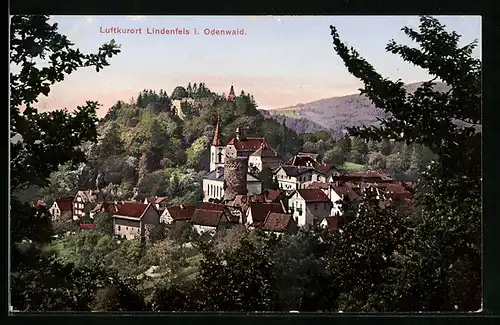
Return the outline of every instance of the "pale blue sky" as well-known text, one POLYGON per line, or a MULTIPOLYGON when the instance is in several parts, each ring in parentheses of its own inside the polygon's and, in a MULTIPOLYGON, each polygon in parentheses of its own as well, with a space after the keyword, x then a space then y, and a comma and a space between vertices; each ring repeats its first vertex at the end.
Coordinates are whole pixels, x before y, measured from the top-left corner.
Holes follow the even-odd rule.
MULTIPOLYGON (((352 46, 384 75, 395 79, 400 78, 409 83, 427 79, 428 75, 422 70, 404 62, 398 57, 385 51, 385 46, 391 39, 408 44, 412 44, 400 29, 404 26, 418 27, 418 17, 412 16, 198 16, 53 16, 52 21, 59 23, 60 31, 65 34, 84 52, 93 52, 103 43, 113 38, 122 46, 122 52, 110 60, 110 65, 97 74, 94 69, 83 69, 72 74, 59 84, 55 85, 48 97, 41 96, 39 107, 45 109, 66 107, 72 109, 88 100, 96 100, 105 105, 99 115, 103 115, 109 106, 120 100, 128 100, 144 88, 163 89, 171 93, 174 86, 203 81, 213 91, 223 93, 233 84, 238 94, 242 89, 253 94, 260 108, 277 108, 334 96, 356 93, 360 83, 350 75, 333 48, 329 25, 336 26, 342 39, 352 46), (181 28, 191 29, 191 35, 146 35, 146 28, 164 28, 169 29, 181 28), (100 33, 100 27, 142 28, 142 35, 116 35, 100 33), (246 35, 230 36, 203 36, 204 28, 231 29, 244 29, 246 35), (200 35, 192 34, 195 27, 200 35)), ((462 43, 468 43, 475 39, 481 40, 481 21, 479 16, 440 16, 440 21, 463 36, 462 43)), ((474 54, 480 58, 480 47, 474 54)))

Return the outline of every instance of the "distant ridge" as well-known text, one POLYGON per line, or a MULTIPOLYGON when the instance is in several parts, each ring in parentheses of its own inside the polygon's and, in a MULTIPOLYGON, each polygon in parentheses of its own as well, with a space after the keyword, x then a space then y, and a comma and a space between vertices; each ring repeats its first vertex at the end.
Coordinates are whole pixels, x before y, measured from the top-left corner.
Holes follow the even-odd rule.
MULTIPOLYGON (((324 130, 328 130, 335 138, 341 137, 347 127, 366 125, 374 125, 378 124, 377 118, 384 117, 385 113, 376 107, 366 96, 358 94, 352 94, 350 95, 334 97, 319 100, 303 104, 276 109, 266 111, 271 118, 279 120, 285 119, 287 126, 300 133, 312 131, 302 131, 308 129, 320 128, 324 130), (294 124, 293 119, 298 120, 294 124), (313 123, 308 124, 307 120, 313 123)), ((410 93, 415 91, 423 82, 407 84, 405 87, 410 93)), ((447 85, 441 82, 436 82, 436 88, 445 91, 449 89, 447 85)))

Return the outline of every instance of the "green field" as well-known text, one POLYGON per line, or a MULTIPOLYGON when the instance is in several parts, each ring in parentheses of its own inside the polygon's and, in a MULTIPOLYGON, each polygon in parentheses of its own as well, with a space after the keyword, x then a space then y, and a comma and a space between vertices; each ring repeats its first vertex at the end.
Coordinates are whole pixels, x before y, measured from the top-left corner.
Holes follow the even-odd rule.
POLYGON ((350 162, 345 162, 341 168, 346 171, 349 172, 361 172, 366 170, 366 166, 363 165, 350 162))

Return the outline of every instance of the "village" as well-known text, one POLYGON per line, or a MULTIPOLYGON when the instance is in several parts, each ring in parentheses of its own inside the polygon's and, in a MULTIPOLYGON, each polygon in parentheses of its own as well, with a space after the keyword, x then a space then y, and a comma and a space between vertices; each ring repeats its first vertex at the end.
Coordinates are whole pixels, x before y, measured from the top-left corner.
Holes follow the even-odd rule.
MULTIPOLYGON (((326 164, 318 160, 318 154, 298 152, 292 159, 283 162, 276 151, 269 146, 265 138, 246 138, 238 127, 235 131, 234 137, 227 143, 222 143, 220 126, 218 121, 210 148, 210 170, 203 178, 203 201, 196 205, 170 205, 168 197, 148 197, 140 200, 135 197, 127 202, 109 201, 99 189, 80 190, 72 197, 59 197, 49 209, 53 220, 66 221, 79 221, 87 212, 91 219, 96 213, 105 212, 113 217, 113 230, 115 238, 147 240, 155 227, 161 223, 168 224, 179 222, 189 222, 198 233, 214 234, 220 228, 226 229, 232 225, 241 224, 251 229, 259 228, 266 232, 272 232, 277 234, 292 233, 300 228, 307 229, 319 227, 337 230, 348 221, 342 210, 342 204, 348 202, 358 208, 365 190, 374 190, 381 204, 412 207, 411 184, 398 181, 379 171, 343 173, 332 164, 326 164), (278 188, 263 188, 263 183, 257 176, 265 168, 272 170, 273 180, 278 188)), ((81 224, 79 228, 95 228, 95 224, 81 224)), ((37 202, 38 206, 44 202, 37 202)))

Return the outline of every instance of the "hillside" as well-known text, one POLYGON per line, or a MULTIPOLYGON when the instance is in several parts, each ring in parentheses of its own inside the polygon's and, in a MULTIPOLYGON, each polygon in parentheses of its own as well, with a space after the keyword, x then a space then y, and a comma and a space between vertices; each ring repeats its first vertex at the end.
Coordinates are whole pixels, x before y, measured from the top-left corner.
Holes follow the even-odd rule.
MULTIPOLYGON (((288 107, 271 110, 267 112, 271 117, 282 122, 284 116, 286 116, 286 125, 291 128, 300 133, 306 128, 307 123, 304 119, 312 122, 311 125, 315 125, 329 131, 336 138, 341 136, 346 127, 365 125, 374 125, 378 124, 377 117, 384 117, 384 112, 376 107, 368 98, 363 95, 357 94, 328 98, 288 107), (290 119, 298 119, 304 122, 294 123, 290 119)), ((423 82, 407 84, 406 88, 410 92, 414 92, 423 82)), ((446 89, 445 83, 436 83, 438 89, 446 89)))

